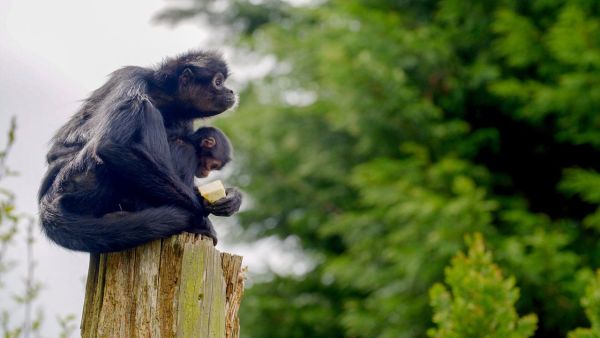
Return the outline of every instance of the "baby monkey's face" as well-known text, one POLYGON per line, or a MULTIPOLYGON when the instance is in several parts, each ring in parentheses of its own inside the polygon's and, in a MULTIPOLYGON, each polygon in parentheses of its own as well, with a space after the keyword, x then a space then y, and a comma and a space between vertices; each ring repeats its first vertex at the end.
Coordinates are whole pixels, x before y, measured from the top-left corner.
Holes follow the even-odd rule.
POLYGON ((213 157, 202 157, 199 162, 199 164, 196 173, 196 177, 203 178, 207 177, 211 171, 219 170, 222 169, 223 165, 223 161, 213 157))

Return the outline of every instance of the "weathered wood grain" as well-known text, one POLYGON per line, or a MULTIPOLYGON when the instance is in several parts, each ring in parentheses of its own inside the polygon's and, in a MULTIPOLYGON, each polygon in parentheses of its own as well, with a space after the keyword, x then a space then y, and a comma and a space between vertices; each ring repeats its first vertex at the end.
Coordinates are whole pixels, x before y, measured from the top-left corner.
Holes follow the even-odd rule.
POLYGON ((239 338, 239 322, 237 314, 243 293, 243 282, 242 257, 218 252, 210 239, 187 233, 162 240, 158 240, 127 251, 90 256, 90 261, 80 335, 85 338, 125 337, 130 338, 239 338))

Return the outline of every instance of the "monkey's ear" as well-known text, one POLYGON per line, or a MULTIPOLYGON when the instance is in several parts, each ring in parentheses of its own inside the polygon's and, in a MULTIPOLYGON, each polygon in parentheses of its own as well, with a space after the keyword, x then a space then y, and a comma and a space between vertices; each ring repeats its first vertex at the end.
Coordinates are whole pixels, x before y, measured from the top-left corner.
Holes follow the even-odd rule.
POLYGON ((201 144, 202 147, 207 148, 212 148, 216 145, 216 141, 213 137, 210 137, 202 139, 201 144))
POLYGON ((184 85, 187 85, 191 83, 194 77, 194 75, 191 69, 189 68, 185 68, 181 74, 179 78, 179 82, 184 85))

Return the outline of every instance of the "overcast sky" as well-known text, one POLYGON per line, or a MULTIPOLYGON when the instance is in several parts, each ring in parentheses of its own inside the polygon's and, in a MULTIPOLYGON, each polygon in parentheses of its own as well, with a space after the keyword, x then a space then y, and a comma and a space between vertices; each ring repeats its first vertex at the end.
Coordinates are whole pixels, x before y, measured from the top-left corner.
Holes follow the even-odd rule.
MULTIPOLYGON (((172 28, 151 23, 151 18, 169 3, 162 0, 116 0, 94 1, 62 0, 0 0, 0 145, 4 144, 10 116, 16 116, 18 124, 17 141, 8 162, 13 169, 20 172, 20 176, 4 180, 1 185, 17 193, 17 210, 37 214, 36 193, 45 168, 44 158, 48 148, 48 142, 54 133, 77 110, 81 100, 105 81, 107 74, 124 65, 154 65, 166 56, 183 52, 191 48, 220 47, 208 45, 207 38, 210 31, 197 25, 187 24, 172 28)), ((83 280, 87 272, 88 255, 68 251, 52 245, 38 233, 35 254, 38 264, 36 275, 45 284, 39 301, 46 313, 44 337, 57 337, 56 315, 72 313, 80 316, 83 299, 83 280)), ((273 242, 267 241, 258 246, 240 245, 233 247, 233 252, 245 255, 245 263, 258 270, 268 257, 267 252, 272 249, 273 242)), ((20 270, 9 275, 7 288, 0 291, 0 305, 9 293, 21 289, 20 270)), ((17 247, 12 250, 12 256, 18 259, 24 256, 23 247, 17 247)), ((282 255, 275 255, 280 265, 289 266, 282 255)), ((234 74, 243 75, 247 70, 233 66, 234 74)), ((304 269, 302 263, 293 269, 304 269)))

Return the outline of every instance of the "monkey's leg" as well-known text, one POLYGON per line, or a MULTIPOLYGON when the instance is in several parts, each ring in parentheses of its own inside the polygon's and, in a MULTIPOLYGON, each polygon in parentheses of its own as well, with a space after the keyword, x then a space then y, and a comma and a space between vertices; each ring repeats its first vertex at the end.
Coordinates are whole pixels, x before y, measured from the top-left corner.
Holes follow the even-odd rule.
POLYGON ((186 229, 187 232, 204 235, 210 237, 213 241, 213 245, 217 245, 218 240, 217 239, 217 234, 213 226, 211 221, 206 217, 199 217, 190 228, 186 229))
POLYGON ((152 104, 144 94, 116 99, 112 104, 107 104, 108 108, 102 116, 103 132, 98 134, 90 144, 97 156, 102 159, 114 174, 120 175, 135 185, 137 189, 152 197, 161 204, 178 206, 199 214, 203 212, 203 207, 195 197, 191 188, 184 185, 174 171, 162 115, 152 104))
POLYGON ((177 178, 165 173, 165 169, 160 167, 160 164, 154 161, 148 153, 137 146, 123 146, 116 144, 108 144, 98 151, 98 155, 108 166, 112 167, 112 171, 117 175, 134 184, 138 190, 144 191, 150 199, 154 200, 160 204, 175 205, 197 213, 203 213, 203 208, 194 195, 192 188, 185 187, 177 178))
POLYGON ((94 217, 90 215, 81 215, 66 211, 60 204, 60 197, 53 200, 44 198, 40 204, 40 219, 44 230, 48 237, 58 244, 69 249, 90 252, 109 252, 127 249, 155 239, 168 237, 191 228, 197 229, 203 234, 217 240, 213 230, 202 225, 193 214, 184 209, 168 206, 146 209, 134 212, 121 212, 109 213, 102 217, 94 217))

